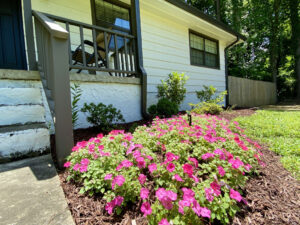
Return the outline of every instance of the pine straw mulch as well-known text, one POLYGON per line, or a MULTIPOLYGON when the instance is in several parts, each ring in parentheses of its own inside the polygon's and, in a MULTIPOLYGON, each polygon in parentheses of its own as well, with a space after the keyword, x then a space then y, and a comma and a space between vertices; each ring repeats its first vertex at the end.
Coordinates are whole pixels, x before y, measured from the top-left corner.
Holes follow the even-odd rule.
MULTIPOLYGON (((250 178, 243 190, 245 199, 248 201, 248 205, 241 205, 241 211, 233 218, 232 225, 244 225, 253 224, 257 225, 266 224, 286 224, 293 225, 300 224, 300 182, 291 176, 289 172, 285 170, 280 162, 280 156, 268 150, 267 146, 263 146, 262 152, 264 153, 263 159, 266 166, 260 169, 260 175, 250 178)), ((113 215, 109 216, 105 210, 106 201, 99 196, 90 197, 79 194, 80 187, 74 183, 65 181, 69 172, 61 171, 59 175, 64 192, 73 217, 77 225, 108 225, 112 224, 121 225, 131 225, 133 218, 137 225, 146 225, 147 221, 142 216, 138 207, 133 205, 128 206, 126 210, 119 216, 113 215)), ((238 116, 249 116, 256 112, 250 109, 243 110, 235 110, 231 112, 222 113, 220 116, 230 120, 238 116)), ((97 132, 87 128, 87 130, 75 131, 75 141, 87 140, 97 134, 97 132)))

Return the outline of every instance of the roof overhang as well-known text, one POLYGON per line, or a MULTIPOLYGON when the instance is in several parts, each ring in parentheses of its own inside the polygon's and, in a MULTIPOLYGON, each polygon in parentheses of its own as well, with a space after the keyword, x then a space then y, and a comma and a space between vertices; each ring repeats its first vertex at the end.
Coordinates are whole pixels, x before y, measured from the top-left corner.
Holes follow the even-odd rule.
POLYGON ((199 18, 202 20, 203 20, 224 31, 236 37, 240 40, 238 43, 242 43, 241 42, 246 40, 246 37, 239 33, 235 31, 231 28, 225 24, 220 21, 213 18, 214 17, 209 16, 202 12, 198 9, 194 7, 189 5, 183 1, 181 0, 164 0, 167 2, 199 18))

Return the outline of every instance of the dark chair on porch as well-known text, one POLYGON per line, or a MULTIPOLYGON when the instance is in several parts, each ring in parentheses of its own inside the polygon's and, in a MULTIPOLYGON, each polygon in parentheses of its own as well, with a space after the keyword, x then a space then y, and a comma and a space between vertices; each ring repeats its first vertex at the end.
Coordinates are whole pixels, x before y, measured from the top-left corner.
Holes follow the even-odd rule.
MULTIPOLYGON (((107 63, 104 56, 105 56, 105 49, 97 45, 97 52, 90 53, 86 51, 86 46, 92 47, 93 49, 94 45, 93 42, 92 42, 88 40, 84 40, 84 49, 83 49, 81 44, 77 47, 75 51, 72 51, 72 55, 73 65, 80 65, 85 66, 83 57, 85 57, 86 65, 88 67, 93 67, 93 65, 97 63, 98 64, 99 69, 100 68, 103 67, 107 67, 107 63), (96 53, 97 55, 97 62, 96 61, 96 53), (84 54, 83 55, 83 50, 84 50, 84 54)), ((79 69, 76 73, 80 73, 82 70, 83 69, 79 69)), ((88 72, 92 74, 94 73, 95 75, 95 71, 90 71, 88 72)))

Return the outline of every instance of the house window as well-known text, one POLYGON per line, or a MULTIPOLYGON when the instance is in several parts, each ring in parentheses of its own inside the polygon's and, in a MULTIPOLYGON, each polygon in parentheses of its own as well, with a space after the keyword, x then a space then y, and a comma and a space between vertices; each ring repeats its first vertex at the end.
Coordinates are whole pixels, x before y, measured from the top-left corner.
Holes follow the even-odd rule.
POLYGON ((93 15, 93 20, 95 25, 105 27, 111 29, 123 31, 127 33, 130 33, 130 6, 126 4, 119 1, 113 0, 91 0, 93 15))
POLYGON ((190 55, 191 63, 192 65, 208 67, 213 68, 219 68, 219 58, 218 41, 212 39, 198 33, 190 31, 190 55))

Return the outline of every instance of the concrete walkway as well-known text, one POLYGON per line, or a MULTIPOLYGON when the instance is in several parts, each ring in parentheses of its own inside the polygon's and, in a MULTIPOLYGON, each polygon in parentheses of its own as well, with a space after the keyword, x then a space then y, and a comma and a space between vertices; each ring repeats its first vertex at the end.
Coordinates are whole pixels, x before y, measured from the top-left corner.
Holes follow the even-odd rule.
POLYGON ((74 221, 68 208, 62 188, 50 155, 43 156, 0 165, 0 225, 74 225, 74 221))

